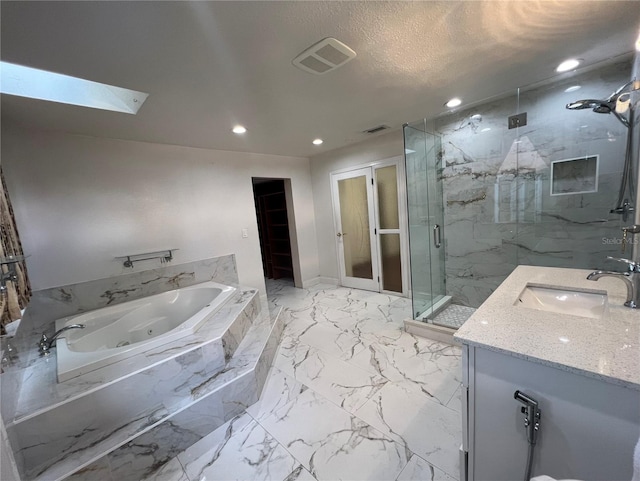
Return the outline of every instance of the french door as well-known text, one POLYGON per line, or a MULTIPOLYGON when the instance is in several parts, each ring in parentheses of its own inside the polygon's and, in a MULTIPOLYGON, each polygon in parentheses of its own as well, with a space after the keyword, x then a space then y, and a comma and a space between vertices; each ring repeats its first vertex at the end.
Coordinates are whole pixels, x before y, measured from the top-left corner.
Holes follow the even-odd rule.
POLYGON ((391 292, 397 294, 406 294, 407 284, 403 267, 406 257, 404 219, 401 198, 403 187, 399 173, 400 163, 394 160, 370 166, 332 174, 332 187, 336 241, 341 285, 366 290, 391 292))

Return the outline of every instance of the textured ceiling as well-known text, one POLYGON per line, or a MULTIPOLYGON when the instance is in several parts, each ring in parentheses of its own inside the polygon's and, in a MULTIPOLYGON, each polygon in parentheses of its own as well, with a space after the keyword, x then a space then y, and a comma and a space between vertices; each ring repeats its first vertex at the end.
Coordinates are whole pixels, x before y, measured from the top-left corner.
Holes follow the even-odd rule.
POLYGON ((137 116, 82 108, 2 95, 2 121, 7 124, 68 131, 81 134, 228 150, 308 156, 366 139, 363 130, 384 123, 392 127, 443 111, 443 102, 458 95, 466 104, 553 76, 556 64, 568 57, 582 57, 586 66, 631 50, 640 25, 640 4, 636 1, 598 1, 338 2, 297 1, 293 2, 1 2, 1 56, 3 60, 142 91, 151 94, 137 116), (291 60, 310 45, 328 36, 336 37, 354 49, 359 56, 340 69, 322 76, 311 75, 292 67, 291 60), (249 131, 240 138, 229 131, 235 123, 242 123, 249 131), (311 141, 318 136, 326 140, 322 146, 312 146, 311 141))

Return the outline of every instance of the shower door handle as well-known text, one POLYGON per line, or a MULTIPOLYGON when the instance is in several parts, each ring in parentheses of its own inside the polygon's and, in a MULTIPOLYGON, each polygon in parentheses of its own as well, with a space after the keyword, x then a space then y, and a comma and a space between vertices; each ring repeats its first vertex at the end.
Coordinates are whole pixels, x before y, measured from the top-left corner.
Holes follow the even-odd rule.
POLYGON ((433 239, 434 245, 437 249, 441 247, 441 234, 440 225, 436 224, 433 229, 433 239))

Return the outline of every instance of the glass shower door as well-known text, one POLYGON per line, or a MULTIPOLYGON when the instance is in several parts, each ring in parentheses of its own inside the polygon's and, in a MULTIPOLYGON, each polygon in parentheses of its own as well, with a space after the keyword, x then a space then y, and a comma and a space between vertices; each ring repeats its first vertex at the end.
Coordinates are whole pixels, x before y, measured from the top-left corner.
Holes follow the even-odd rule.
POLYGON ((439 175, 438 154, 440 150, 440 138, 427 130, 425 121, 404 125, 405 157, 407 184, 410 253, 412 289, 413 315, 416 320, 423 320, 432 317, 445 298, 445 284, 444 233, 443 229, 444 215, 442 189, 442 180, 439 175))

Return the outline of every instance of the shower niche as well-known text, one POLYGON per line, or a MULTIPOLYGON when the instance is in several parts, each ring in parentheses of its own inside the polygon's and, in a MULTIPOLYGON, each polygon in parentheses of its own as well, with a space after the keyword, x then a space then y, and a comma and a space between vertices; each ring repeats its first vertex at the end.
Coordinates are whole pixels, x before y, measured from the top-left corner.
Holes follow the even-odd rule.
POLYGON ((550 195, 564 195, 594 193, 598 191, 598 171, 599 155, 577 158, 551 161, 550 189, 550 195))

